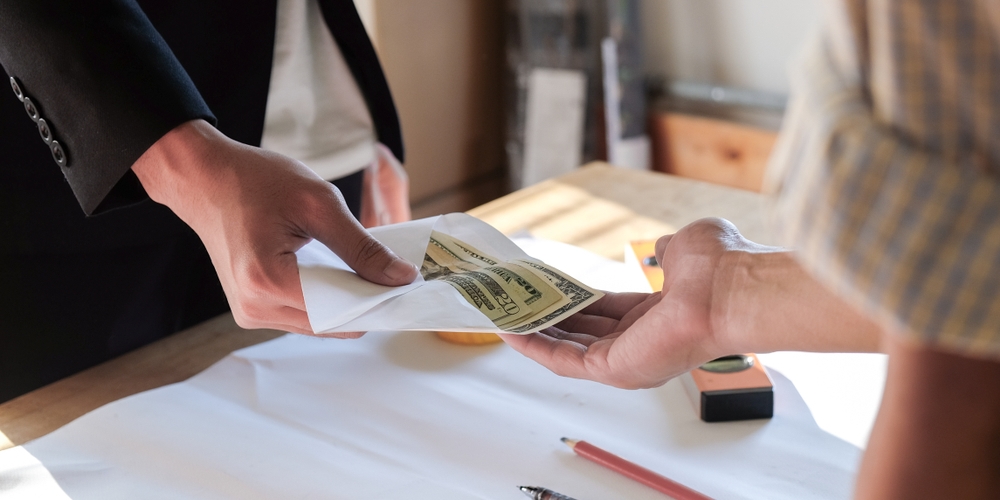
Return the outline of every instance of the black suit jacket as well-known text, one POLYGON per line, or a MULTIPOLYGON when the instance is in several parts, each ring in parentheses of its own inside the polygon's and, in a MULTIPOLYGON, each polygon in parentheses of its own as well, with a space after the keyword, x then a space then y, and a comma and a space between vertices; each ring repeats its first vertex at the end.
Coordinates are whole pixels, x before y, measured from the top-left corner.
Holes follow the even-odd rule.
MULTIPOLYGON (((223 312, 227 304, 207 254, 193 232, 164 206, 149 202, 129 167, 149 146, 177 125, 194 118, 206 118, 232 139, 257 146, 261 138, 273 54, 276 0, 0 0, 0 63, 18 91, 0 91, 0 402, 51 382, 223 312), (53 143, 62 154, 58 163, 52 155, 53 143)), ((398 121, 381 69, 351 0, 319 0, 324 17, 367 102, 379 139, 401 159, 403 153, 398 121)))
MULTIPOLYGON (((214 123, 227 137, 256 146, 261 138, 273 52, 276 0, 247 1, 225 0, 0 0, 0 63, 16 88, 0 98, 0 211, 4 236, 0 249, 23 251, 59 248, 85 249, 134 244, 159 239, 180 230, 168 211, 151 205, 113 216, 124 225, 82 217, 66 196, 71 189, 84 213, 93 214, 139 202, 147 198, 130 168, 146 149, 176 125, 200 117, 214 123), (25 105, 38 111, 33 120, 25 110, 25 105)), ((369 106, 378 138, 403 160, 403 148, 397 115, 378 60, 351 0, 319 0, 324 17, 369 106)))

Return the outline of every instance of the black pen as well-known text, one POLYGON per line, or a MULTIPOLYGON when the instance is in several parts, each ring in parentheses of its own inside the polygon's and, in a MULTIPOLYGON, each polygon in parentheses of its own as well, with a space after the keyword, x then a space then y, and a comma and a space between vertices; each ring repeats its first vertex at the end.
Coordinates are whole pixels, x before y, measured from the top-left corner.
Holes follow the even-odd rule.
POLYGON ((519 486, 518 488, 526 495, 533 500, 576 500, 572 498, 542 487, 526 486, 519 486))

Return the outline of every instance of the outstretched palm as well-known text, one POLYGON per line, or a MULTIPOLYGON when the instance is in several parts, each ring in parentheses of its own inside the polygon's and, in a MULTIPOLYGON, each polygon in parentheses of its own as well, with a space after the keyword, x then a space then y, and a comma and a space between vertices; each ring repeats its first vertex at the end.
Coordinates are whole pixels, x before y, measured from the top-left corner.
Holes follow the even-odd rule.
POLYGON ((702 219, 682 228, 677 234, 661 237, 656 246, 657 261, 661 263, 664 274, 663 291, 658 293, 610 293, 589 307, 552 328, 530 335, 503 335, 505 341, 516 350, 563 376, 589 379, 623 388, 654 387, 715 357, 731 353, 718 318, 725 318, 726 297, 718 292, 726 289, 724 268, 747 252, 761 247, 743 238, 733 224, 721 219, 702 219))

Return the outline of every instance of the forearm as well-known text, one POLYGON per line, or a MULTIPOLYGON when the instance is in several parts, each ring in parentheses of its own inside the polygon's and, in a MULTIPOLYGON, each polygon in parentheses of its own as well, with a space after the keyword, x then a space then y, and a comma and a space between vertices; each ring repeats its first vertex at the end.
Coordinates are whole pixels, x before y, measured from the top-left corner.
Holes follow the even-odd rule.
POLYGON ((767 352, 781 350, 791 350, 821 352, 874 352, 880 349, 880 329, 877 324, 812 278, 797 262, 790 251, 751 251, 729 253, 715 278, 715 288, 722 291, 713 304, 713 314, 716 330, 721 333, 726 344, 733 346, 734 352, 767 352))
POLYGON ((198 225, 194 218, 207 216, 210 212, 202 205, 220 201, 210 196, 191 196, 200 189, 210 192, 216 187, 238 182, 239 178, 233 171, 232 165, 224 160, 230 149, 242 146, 228 139, 206 121, 198 119, 185 122, 171 130, 157 141, 133 164, 131 168, 152 200, 170 207, 180 218, 190 225, 198 225), (203 206, 191 206, 194 202, 203 206))
POLYGON ((857 487, 857 498, 995 498, 1000 488, 1000 385, 1000 363, 948 354, 912 344, 899 338, 886 339, 890 353, 887 383, 879 415, 862 465, 857 487))

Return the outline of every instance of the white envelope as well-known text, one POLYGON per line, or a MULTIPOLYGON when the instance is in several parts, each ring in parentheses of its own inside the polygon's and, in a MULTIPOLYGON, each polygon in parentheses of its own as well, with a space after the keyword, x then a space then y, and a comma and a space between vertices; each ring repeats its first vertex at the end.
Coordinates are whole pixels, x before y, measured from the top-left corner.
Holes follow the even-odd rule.
MULTIPOLYGON (((318 241, 312 241, 297 252, 300 277, 307 313, 314 333, 392 330, 396 331, 423 330, 498 333, 503 332, 450 285, 440 281, 426 281, 420 276, 411 284, 399 287, 392 287, 375 284, 361 278, 339 257, 318 241)), ((371 234, 402 258, 420 267, 432 230, 453 236, 501 260, 534 260, 504 235, 488 224, 464 213, 453 213, 404 223, 373 228, 371 234)))

